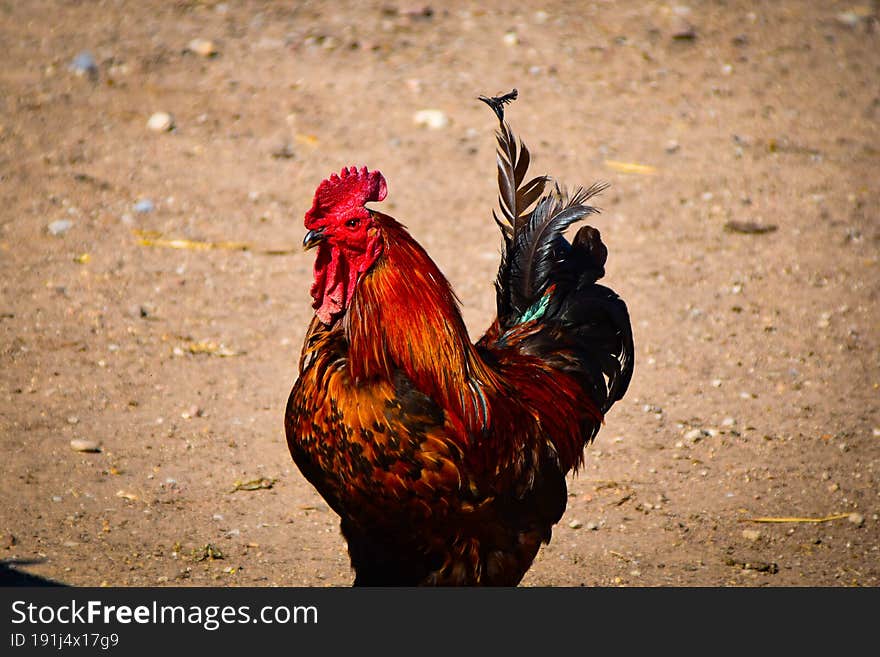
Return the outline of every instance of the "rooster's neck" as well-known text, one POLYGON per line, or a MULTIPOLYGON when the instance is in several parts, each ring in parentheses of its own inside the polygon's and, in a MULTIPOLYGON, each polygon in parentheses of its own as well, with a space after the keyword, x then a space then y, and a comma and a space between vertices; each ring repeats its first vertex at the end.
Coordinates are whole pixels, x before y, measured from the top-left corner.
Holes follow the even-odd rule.
POLYGON ((446 409, 454 411, 466 426, 476 414, 474 401, 481 362, 470 340, 454 294, 447 280, 421 246, 411 237, 403 226, 390 217, 375 212, 382 225, 384 243, 383 252, 370 271, 361 278, 344 319, 349 346, 348 363, 353 380, 360 382, 380 377, 392 383, 396 372, 401 371, 423 392, 438 401, 446 409))

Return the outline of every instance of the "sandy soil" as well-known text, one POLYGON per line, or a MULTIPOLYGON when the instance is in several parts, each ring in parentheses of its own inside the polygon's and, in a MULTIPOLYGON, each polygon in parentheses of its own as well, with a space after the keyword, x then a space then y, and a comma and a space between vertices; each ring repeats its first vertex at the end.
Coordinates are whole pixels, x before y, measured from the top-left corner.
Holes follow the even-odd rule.
POLYGON ((309 316, 312 253, 301 253, 302 216, 320 179, 348 164, 381 168, 390 186, 383 209, 405 223, 452 280, 473 338, 491 322, 500 238, 489 214, 495 203, 494 117, 475 97, 519 88, 520 96, 507 117, 532 150, 534 168, 572 185, 608 180, 595 222, 610 250, 607 282, 629 302, 637 346, 636 374, 627 397, 612 410, 581 472, 571 479, 569 510, 523 583, 532 586, 877 586, 880 575, 880 252, 880 28, 877 4, 840 2, 691 2, 689 8, 638 2, 447 3, 99 2, 4 0, 0 5, 0 418, 3 463, 0 485, 0 553, 6 578, 16 573, 80 585, 348 585, 352 579, 336 518, 293 466, 283 437, 282 416, 309 316), (422 109, 440 109, 449 123, 435 130, 412 119, 422 109), (94 55, 96 74, 77 75, 68 65, 83 50, 94 55), (173 115, 173 131, 152 132, 146 120, 159 111, 173 115), (213 41, 213 57, 193 52, 196 37, 213 41), (95 441, 101 452, 75 452, 71 440, 95 441), (751 222, 769 232, 730 231, 730 222, 751 222), (139 213, 134 206, 147 198, 154 209, 139 213), (802 521, 754 522, 768 517, 802 521))

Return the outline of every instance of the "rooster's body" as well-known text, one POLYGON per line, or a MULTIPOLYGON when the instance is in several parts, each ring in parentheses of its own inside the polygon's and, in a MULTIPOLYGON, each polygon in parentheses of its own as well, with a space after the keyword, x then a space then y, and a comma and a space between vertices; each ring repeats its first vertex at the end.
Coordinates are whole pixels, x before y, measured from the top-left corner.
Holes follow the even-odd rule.
POLYGON ((498 166, 505 246, 497 279, 498 317, 478 344, 470 343, 454 294, 436 265, 397 220, 363 206, 386 196, 382 174, 350 168, 321 183, 306 219, 306 247, 319 246, 312 294, 316 311, 304 343, 299 376, 289 399, 284 423, 292 459, 342 520, 357 585, 517 585, 566 509, 566 475, 582 462, 584 447, 596 436, 606 410, 625 393, 632 371, 632 336, 626 305, 609 289, 595 283, 604 273, 606 250, 596 230, 584 225, 570 244, 561 234, 568 226, 595 211, 584 203, 602 188, 595 186, 567 197, 557 187, 545 196, 546 177, 523 182, 530 157, 522 142, 518 148, 500 109, 509 98, 487 99, 500 118, 498 166))

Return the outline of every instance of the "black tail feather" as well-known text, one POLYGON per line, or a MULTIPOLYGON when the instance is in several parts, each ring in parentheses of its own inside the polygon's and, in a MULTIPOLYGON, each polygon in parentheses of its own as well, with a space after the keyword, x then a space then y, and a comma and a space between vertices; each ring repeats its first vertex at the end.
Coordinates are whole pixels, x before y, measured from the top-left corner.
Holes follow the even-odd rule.
POLYGON ((550 284, 555 282, 554 274, 558 273, 560 260, 570 248, 562 233, 571 225, 598 211, 582 202, 602 190, 602 186, 595 186, 589 190, 579 190, 570 199, 557 185, 552 195, 543 197, 525 223, 516 232, 508 258, 509 263, 507 269, 498 273, 506 285, 501 285, 509 291, 509 308, 503 308, 504 321, 512 325, 520 322, 530 308, 541 301, 550 284))
POLYGON ((504 121, 504 106, 514 100, 518 97, 518 91, 515 87, 512 91, 499 96, 491 97, 481 95, 477 98, 484 102, 492 108, 501 123, 504 121))
POLYGON ((579 378, 603 414, 625 393, 633 373, 634 355, 632 331, 626 304, 610 289, 596 283, 604 276, 607 251, 598 230, 590 226, 581 226, 571 243, 562 235, 569 226, 599 211, 587 202, 607 188, 607 184, 598 183, 586 188, 577 188, 570 196, 556 183, 548 194, 544 193, 550 177, 540 176, 524 182, 530 161, 530 154, 524 143, 516 139, 504 118, 504 106, 517 97, 515 89, 511 94, 493 98, 481 97, 494 111, 499 120, 497 161, 501 218, 493 212, 493 217, 502 231, 504 245, 496 282, 498 321, 501 329, 505 331, 522 322, 538 320, 548 328, 530 337, 529 352, 538 354, 579 378))

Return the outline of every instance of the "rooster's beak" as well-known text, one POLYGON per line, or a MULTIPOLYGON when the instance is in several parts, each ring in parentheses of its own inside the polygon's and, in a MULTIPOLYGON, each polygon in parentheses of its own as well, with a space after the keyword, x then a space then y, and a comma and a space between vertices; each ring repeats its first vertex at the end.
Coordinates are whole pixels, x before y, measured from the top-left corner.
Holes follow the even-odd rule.
POLYGON ((310 250, 319 244, 324 238, 323 229, 317 229, 313 230, 309 230, 306 234, 303 241, 303 246, 304 250, 310 250))

